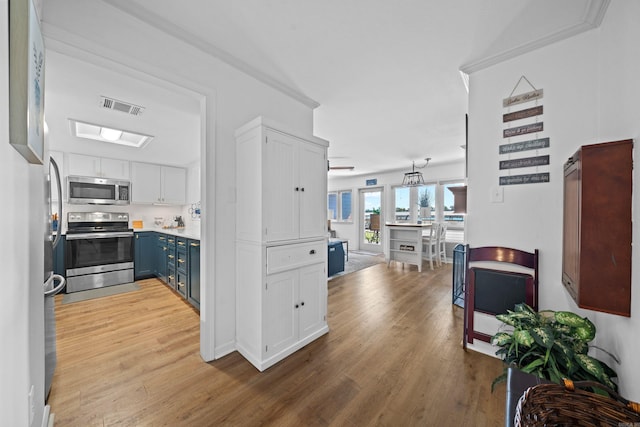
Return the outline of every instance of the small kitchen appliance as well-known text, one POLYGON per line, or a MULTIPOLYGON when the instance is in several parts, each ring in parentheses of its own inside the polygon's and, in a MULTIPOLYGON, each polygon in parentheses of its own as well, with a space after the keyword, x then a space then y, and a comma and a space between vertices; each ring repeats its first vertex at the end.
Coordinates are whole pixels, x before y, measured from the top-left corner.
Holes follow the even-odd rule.
POLYGON ((70 204, 120 205, 128 205, 130 202, 130 182, 125 180, 118 180, 106 178, 71 176, 67 178, 69 201, 70 204))

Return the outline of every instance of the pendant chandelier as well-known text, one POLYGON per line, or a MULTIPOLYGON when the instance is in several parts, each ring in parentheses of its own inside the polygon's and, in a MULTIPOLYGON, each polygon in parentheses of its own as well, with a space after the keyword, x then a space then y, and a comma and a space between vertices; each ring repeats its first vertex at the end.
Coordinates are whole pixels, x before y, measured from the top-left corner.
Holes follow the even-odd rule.
POLYGON ((415 161, 412 164, 412 171, 404 174, 402 186, 415 186, 426 185, 422 174, 420 171, 416 171, 416 167, 420 169, 426 168, 431 158, 425 158, 426 163, 422 166, 416 166, 415 161))

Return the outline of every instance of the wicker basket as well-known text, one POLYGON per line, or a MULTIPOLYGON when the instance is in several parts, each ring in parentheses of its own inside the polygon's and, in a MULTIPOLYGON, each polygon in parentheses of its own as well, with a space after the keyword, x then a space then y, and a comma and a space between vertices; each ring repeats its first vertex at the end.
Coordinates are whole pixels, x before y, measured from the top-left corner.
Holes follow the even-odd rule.
POLYGON ((609 388, 596 382, 585 381, 575 382, 564 379, 565 385, 553 384, 541 384, 528 388, 518 401, 514 423, 515 427, 554 426, 599 426, 636 427, 640 426, 640 404, 628 401, 609 388), (577 388, 593 387, 605 390, 614 398, 603 396, 577 388))

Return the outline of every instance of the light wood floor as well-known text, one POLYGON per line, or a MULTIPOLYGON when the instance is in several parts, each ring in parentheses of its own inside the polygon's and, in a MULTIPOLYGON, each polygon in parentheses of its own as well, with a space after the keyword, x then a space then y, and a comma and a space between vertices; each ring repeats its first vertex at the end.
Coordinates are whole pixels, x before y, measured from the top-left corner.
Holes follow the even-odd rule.
POLYGON ((503 371, 500 360, 461 349, 462 310, 451 305, 451 266, 446 266, 432 272, 427 266, 420 274, 416 268, 394 263, 389 266, 381 264, 329 281, 329 333, 261 374, 236 352, 216 361, 205 364, 199 356, 199 318, 197 312, 164 285, 154 279, 140 282, 141 291, 61 306, 57 299, 58 339, 58 364, 49 401, 57 426, 447 426, 503 426, 505 392, 503 386, 490 393, 491 380, 503 371))

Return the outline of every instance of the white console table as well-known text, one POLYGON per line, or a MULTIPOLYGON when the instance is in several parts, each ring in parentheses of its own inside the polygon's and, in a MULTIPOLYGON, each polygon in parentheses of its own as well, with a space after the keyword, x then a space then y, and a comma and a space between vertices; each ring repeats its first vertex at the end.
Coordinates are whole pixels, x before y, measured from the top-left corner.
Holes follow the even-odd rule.
POLYGON ((387 231, 385 234, 385 257, 388 264, 392 261, 396 261, 416 265, 420 273, 422 270, 422 258, 423 244, 422 242, 423 230, 428 230, 432 224, 398 223, 385 223, 387 231))

